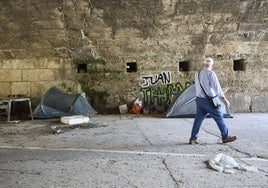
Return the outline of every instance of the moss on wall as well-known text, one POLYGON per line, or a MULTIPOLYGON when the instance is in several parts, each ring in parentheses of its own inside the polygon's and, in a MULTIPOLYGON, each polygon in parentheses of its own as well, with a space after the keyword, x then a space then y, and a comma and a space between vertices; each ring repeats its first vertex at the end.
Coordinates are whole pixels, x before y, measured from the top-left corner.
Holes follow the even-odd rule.
POLYGON ((117 106, 111 107, 107 107, 107 103, 109 98, 111 98, 111 94, 108 92, 111 90, 107 90, 107 88, 106 84, 111 82, 113 79, 115 83, 117 81, 121 78, 120 75, 121 71, 114 70, 107 68, 106 61, 103 59, 96 59, 91 57, 89 58, 79 58, 73 59, 73 64, 75 69, 77 69, 78 65, 81 64, 86 64, 87 66, 87 71, 82 73, 77 72, 76 77, 76 78, 79 82, 81 86, 81 88, 86 94, 88 100, 95 110, 96 110, 100 113, 118 113, 118 109, 117 106))

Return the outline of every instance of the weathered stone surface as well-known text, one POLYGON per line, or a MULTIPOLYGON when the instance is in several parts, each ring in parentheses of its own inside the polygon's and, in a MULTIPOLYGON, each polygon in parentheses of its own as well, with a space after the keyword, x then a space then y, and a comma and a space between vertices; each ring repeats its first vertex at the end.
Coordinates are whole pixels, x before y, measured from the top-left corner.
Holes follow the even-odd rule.
POLYGON ((47 82, 32 82, 30 88, 31 86, 31 97, 35 98, 39 98, 39 100, 41 96, 42 98, 42 96, 47 90, 48 89, 51 87, 55 86, 55 82, 51 81, 50 82, 46 81, 47 82))
POLYGON ((11 93, 14 94, 22 94, 28 96, 30 96, 30 92, 31 90, 30 86, 30 82, 12 82, 11 85, 11 93))
POLYGON ((267 112, 268 110, 268 102, 267 97, 268 99, 268 94, 266 93, 262 93, 264 94, 257 94, 257 95, 252 97, 252 112, 267 112))
POLYGON ((1 61, 0 62, 0 70, 11 69, 12 69, 12 64, 8 61, 3 60, 1 61))
POLYGON ((21 72, 21 70, 0 70, 0 82, 15 81, 22 81, 21 72))
MULTIPOLYGON (((220 81, 230 99, 234 103, 233 107, 236 112, 258 111, 259 102, 252 103, 255 93, 266 93, 268 86, 267 70, 268 66, 267 61, 268 57, 267 0, 217 0, 213 1, 197 0, 179 0, 175 1, 167 0, 143 0, 110 1, 104 0, 56 1, 47 0, 29 1, 13 0, 15 1, 7 1, 2 0, 0 4, 0 69, 1 73, 0 78, 0 84, 8 79, 12 82, 25 81, 34 85, 38 82, 45 86, 39 91, 31 91, 31 95, 36 96, 51 85, 69 80, 70 87, 74 89, 73 83, 85 90, 89 100, 96 106, 101 103, 99 112, 114 108, 123 103, 131 104, 137 98, 145 98, 141 85, 143 76, 159 76, 162 72, 169 71, 172 76, 172 81, 167 84, 156 83, 144 88, 156 93, 156 97, 152 97, 152 102, 159 98, 168 88, 177 84, 184 86, 193 82, 195 73, 201 69, 204 57, 210 56, 216 61, 215 70, 219 76, 220 81), (237 71, 233 70, 234 60, 244 59, 245 70, 237 71), (137 72, 126 72, 126 66, 127 62, 137 62, 137 72), (77 64, 87 64, 87 73, 77 73, 77 64), (179 62, 189 62, 188 70, 184 71, 179 62), (6 76, 14 70, 21 72, 20 76, 6 76)), ((163 106, 171 100, 163 100, 163 106)))
POLYGON ((30 89, 31 87, 31 91, 30 95, 34 98, 36 98, 40 99, 47 90, 52 87, 55 86, 61 90, 68 93, 72 93, 74 94, 81 93, 82 91, 80 85, 75 81, 66 80, 62 80, 60 81, 54 81, 36 82, 31 82, 30 89))
POLYGON ((17 70, 24 69, 32 69, 34 68, 34 64, 33 60, 29 59, 25 59, 21 60, 20 59, 16 59, 14 60, 6 60, 6 62, 10 64, 13 70, 14 69, 19 69, 17 70))
POLYGON ((47 61, 46 68, 51 69, 60 69, 62 67, 61 62, 62 61, 58 58, 54 58, 56 59, 47 59, 47 61))
POLYGON ((55 80, 55 75, 53 74, 55 74, 54 70, 48 69, 32 69, 30 70, 22 70, 22 80, 25 81, 51 81, 55 80))
POLYGON ((249 96, 243 95, 245 94, 241 94, 237 93, 239 94, 229 95, 228 94, 228 98, 231 103, 231 108, 230 108, 232 112, 249 112, 253 111, 250 109, 252 108, 251 103, 251 97, 249 96))
POLYGON ((0 97, 0 98, 4 98, 11 94, 11 86, 10 82, 1 82, 0 97))

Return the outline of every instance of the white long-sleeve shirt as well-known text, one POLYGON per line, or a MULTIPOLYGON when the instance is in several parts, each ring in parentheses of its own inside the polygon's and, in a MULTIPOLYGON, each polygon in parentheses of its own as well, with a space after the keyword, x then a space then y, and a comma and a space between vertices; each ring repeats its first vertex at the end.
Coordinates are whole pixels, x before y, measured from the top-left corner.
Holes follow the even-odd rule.
POLYGON ((213 97, 217 95, 217 96, 221 97, 225 97, 224 93, 218 80, 217 76, 215 72, 209 68, 205 68, 199 73, 200 75, 198 80, 198 72, 195 76, 196 90, 196 96, 199 97, 205 98, 206 96, 203 91, 200 85, 201 82, 203 88, 208 96, 213 97), (201 80, 199 82, 199 78, 201 80))

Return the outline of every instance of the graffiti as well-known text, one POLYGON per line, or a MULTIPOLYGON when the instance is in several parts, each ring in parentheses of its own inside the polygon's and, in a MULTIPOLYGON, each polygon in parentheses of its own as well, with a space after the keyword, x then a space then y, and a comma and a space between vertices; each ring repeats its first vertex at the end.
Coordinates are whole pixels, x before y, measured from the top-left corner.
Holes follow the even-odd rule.
POLYGON ((160 105, 165 103, 166 104, 170 103, 172 99, 172 97, 180 93, 184 89, 190 86, 191 84, 190 82, 186 82, 184 86, 179 82, 175 84, 172 84, 172 79, 171 72, 169 71, 164 71, 160 73, 152 75, 142 76, 141 79, 143 79, 143 84, 142 82, 140 91, 142 92, 143 96, 143 100, 144 104, 153 104, 156 102, 160 105), (164 87, 157 87, 156 85, 161 83, 163 85, 167 85, 163 88, 164 87))
POLYGON ((162 72, 158 74, 153 75, 143 76, 141 77, 144 81, 141 86, 144 88, 145 87, 147 87, 151 85, 156 85, 156 84, 161 82, 163 85, 168 84, 170 84, 172 81, 172 79, 170 71, 164 71, 166 72, 162 72))
POLYGON ((143 95, 143 99, 145 104, 149 104, 149 103, 153 104, 155 100, 156 98, 156 100, 159 105, 163 103, 163 102, 168 103, 170 103, 173 96, 178 94, 184 89, 190 86, 191 84, 190 82, 186 82, 184 88, 180 82, 179 82, 174 85, 170 84, 169 84, 164 88, 162 89, 158 87, 156 88, 150 87, 146 87, 139 89, 142 91, 143 95))

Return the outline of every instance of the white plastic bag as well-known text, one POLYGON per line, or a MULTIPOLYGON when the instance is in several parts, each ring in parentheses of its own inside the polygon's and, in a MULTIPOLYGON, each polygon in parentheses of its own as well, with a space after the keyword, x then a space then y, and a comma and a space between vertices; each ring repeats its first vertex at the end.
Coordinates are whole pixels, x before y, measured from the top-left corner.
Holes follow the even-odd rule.
POLYGON ((139 104, 137 105, 142 106, 142 102, 141 99, 140 101, 138 97, 134 102, 134 104, 139 104))
POLYGON ((253 166, 244 166, 239 164, 231 157, 227 155, 220 153, 214 157, 214 158, 207 161, 207 163, 208 167, 217 171, 227 173, 233 174, 234 172, 233 168, 246 171, 256 172, 259 170, 253 166))

